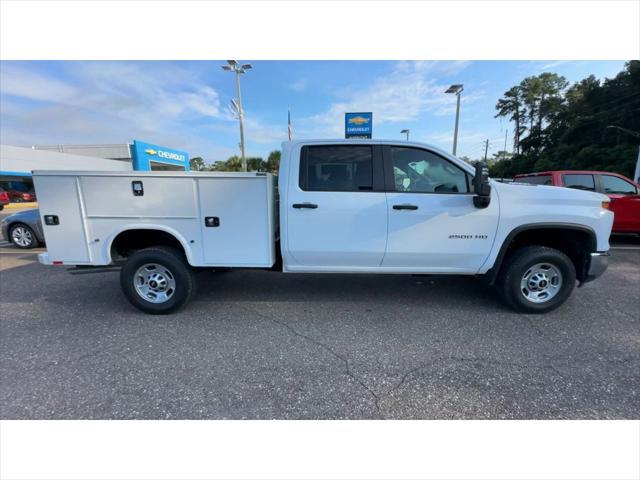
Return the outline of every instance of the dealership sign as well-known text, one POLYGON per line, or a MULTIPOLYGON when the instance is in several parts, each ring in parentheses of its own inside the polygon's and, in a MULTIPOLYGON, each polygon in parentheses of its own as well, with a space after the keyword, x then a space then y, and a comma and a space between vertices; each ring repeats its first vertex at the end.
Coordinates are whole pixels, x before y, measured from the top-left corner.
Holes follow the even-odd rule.
POLYGON ((366 112, 364 113, 360 112, 358 113, 345 113, 345 138, 365 138, 369 139, 372 138, 372 112, 366 112))
POLYGON ((187 152, 172 149, 135 140, 131 148, 132 152, 133 164, 134 170, 189 170, 189 157, 187 152))

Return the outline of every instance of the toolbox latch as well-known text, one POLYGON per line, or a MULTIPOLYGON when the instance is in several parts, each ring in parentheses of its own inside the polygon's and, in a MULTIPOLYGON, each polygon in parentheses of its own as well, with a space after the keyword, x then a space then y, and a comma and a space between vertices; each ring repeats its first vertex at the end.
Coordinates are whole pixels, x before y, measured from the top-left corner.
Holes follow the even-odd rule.
POLYGON ((55 225, 59 225, 59 217, 56 215, 44 215, 44 220, 46 225, 51 225, 51 226, 55 225))
POLYGON ((143 182, 142 181, 136 180, 137 181, 132 181, 132 191, 134 196, 143 196, 144 194, 143 182))
POLYGON ((220 225, 220 221, 219 217, 205 217, 205 226, 208 227, 217 227, 220 225))

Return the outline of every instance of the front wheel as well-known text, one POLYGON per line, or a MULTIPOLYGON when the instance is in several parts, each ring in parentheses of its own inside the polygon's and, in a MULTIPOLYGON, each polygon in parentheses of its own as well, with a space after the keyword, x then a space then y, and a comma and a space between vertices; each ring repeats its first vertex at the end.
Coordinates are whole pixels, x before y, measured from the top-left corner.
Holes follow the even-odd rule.
POLYGON ((196 283, 193 271, 186 261, 183 254, 175 249, 164 247, 151 247, 139 251, 131 255, 123 267, 120 274, 120 280, 122 291, 131 304, 142 311, 152 314, 165 314, 173 312, 184 306, 195 293, 196 283))
POLYGON ((502 269, 498 283, 498 288, 506 303, 518 311, 529 313, 545 313, 559 307, 570 295, 575 287, 576 273, 573 263, 565 254, 555 249, 541 246, 527 246, 513 252, 508 256, 502 269))

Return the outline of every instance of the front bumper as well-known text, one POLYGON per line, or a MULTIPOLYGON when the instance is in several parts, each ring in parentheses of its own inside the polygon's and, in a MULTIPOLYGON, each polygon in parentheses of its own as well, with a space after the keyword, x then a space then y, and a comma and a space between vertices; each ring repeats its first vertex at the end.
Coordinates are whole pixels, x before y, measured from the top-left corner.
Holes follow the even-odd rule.
POLYGON ((597 278, 603 274, 606 270, 608 266, 610 253, 606 252, 596 252, 590 254, 590 261, 586 277, 584 282, 588 282, 593 280, 597 278))

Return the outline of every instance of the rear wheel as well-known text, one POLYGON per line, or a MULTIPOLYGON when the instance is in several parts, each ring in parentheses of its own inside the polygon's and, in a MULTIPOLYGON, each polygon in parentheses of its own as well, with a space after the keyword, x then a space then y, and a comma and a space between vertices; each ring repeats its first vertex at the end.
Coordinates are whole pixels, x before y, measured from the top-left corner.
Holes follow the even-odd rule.
POLYGON ((154 314, 165 314, 173 312, 185 305, 195 293, 196 284, 194 273, 181 252, 167 247, 151 247, 139 251, 130 256, 121 271, 120 276, 121 287, 128 300, 137 308, 147 313, 154 314))
POLYGON ((559 307, 570 295, 575 287, 576 273, 573 263, 565 254, 555 249, 541 246, 527 246, 513 252, 507 258, 501 272, 498 284, 498 288, 506 303, 518 311, 529 313, 544 313, 559 307))
POLYGON ((9 232, 9 239, 17 248, 26 249, 34 248, 38 246, 38 241, 33 230, 29 226, 22 224, 15 224, 10 227, 9 232))

